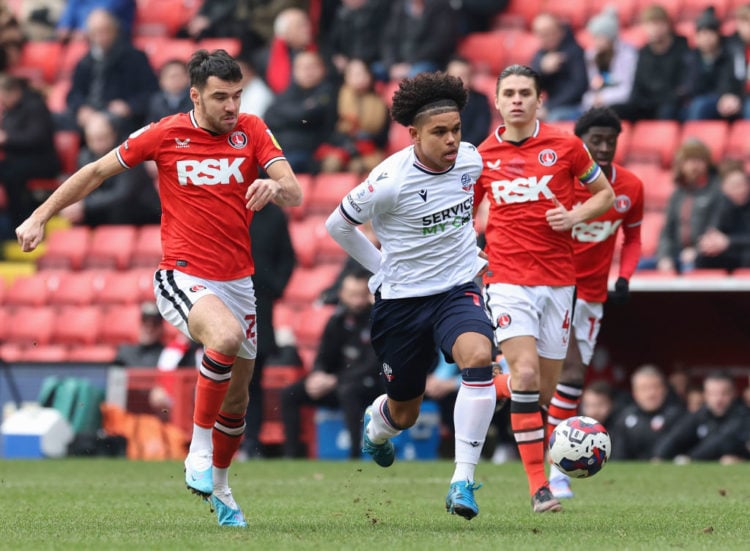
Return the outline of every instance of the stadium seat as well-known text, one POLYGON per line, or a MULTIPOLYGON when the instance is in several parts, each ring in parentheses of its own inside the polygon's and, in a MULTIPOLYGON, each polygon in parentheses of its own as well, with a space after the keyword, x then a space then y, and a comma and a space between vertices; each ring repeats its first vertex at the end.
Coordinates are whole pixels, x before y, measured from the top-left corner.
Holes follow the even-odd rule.
POLYGON ((390 155, 413 144, 408 129, 400 124, 395 122, 390 124, 386 149, 386 153, 390 155))
POLYGON ((750 160, 750 140, 747 139, 750 134, 750 120, 742 119, 733 122, 730 127, 725 152, 725 157, 746 161, 750 160))
POLYGON ((295 220, 300 220, 305 217, 310 194, 314 185, 314 178, 311 174, 299 173, 301 174, 296 174, 296 176, 301 188, 303 200, 301 205, 294 207, 289 207, 285 209, 290 219, 295 220))
POLYGON ((391 81, 389 82, 378 86, 378 92, 381 97, 390 109, 392 105, 393 101, 393 94, 398 90, 399 86, 399 81, 391 81))
POLYGON ((647 36, 644 27, 636 22, 629 26, 622 28, 620 32, 620 39, 624 42, 626 42, 638 48, 644 46, 647 42, 647 36))
POLYGON ((328 216, 322 216, 312 217, 308 217, 307 223, 309 232, 314 235, 316 240, 315 255, 315 263, 336 263, 341 266, 344 263, 348 256, 347 252, 334 240, 325 227, 325 222, 328 216))
POLYGON ((64 306, 58 311, 53 337, 53 341, 58 344, 73 345, 92 345, 98 342, 100 330, 102 323, 102 313, 100 307, 93 305, 84 306, 64 306))
POLYGON ((5 304, 12 306, 41 306, 46 304, 48 299, 49 291, 46 278, 42 273, 37 273, 29 276, 17 278, 9 287, 5 301, 5 304))
POLYGON ((584 27, 590 15, 589 11, 586 6, 587 2, 561 2, 558 0, 543 0, 543 11, 555 15, 560 20, 567 24, 574 30, 584 27))
POLYGON ((131 255, 135 245, 137 230, 136 226, 130 225, 103 225, 94 228, 86 257, 83 263, 83 268, 109 268, 122 270, 127 268, 130 264, 131 255))
POLYGON ((687 279, 704 279, 713 280, 717 279, 721 280, 726 279, 729 275, 728 271, 724 269, 698 268, 682 273, 681 276, 687 279))
POLYGON ((539 40, 533 33, 520 30, 510 30, 507 32, 503 33, 503 40, 501 44, 507 65, 518 63, 528 65, 539 48, 539 40))
POLYGON ((641 179, 644 185, 644 210, 653 210, 664 211, 669 200, 674 190, 673 176, 671 170, 665 169, 650 163, 631 163, 626 166, 630 170, 641 179))
POLYGON ((149 270, 148 282, 144 281, 144 271, 137 269, 135 270, 112 271, 104 272, 102 275, 97 297, 97 303, 102 305, 123 304, 138 304, 143 301, 145 283, 148 283, 148 287, 152 289, 151 280, 151 271, 149 270))
POLYGON ((696 47, 695 41, 696 29, 695 20, 684 20, 682 21, 678 21, 675 25, 675 30, 676 34, 683 36, 687 39, 688 45, 691 49, 696 47))
MULTIPOLYGON (((284 442, 283 424, 281 418, 281 392, 283 388, 299 380, 305 374, 300 367, 291 366, 266 365, 263 370, 261 385, 264 398, 263 403, 263 420, 259 436, 260 442, 265 445, 278 445, 284 442)), ((309 441, 309 435, 303 428, 301 437, 302 441, 309 441)), ((309 421, 303 423, 303 427, 308 425, 309 421)))
POLYGON ((154 71, 158 72, 166 62, 175 59, 187 62, 195 50, 198 49, 195 42, 190 39, 185 39, 171 38, 148 43, 144 50, 154 71))
POLYGON ((641 229, 642 252, 641 257, 653 257, 656 253, 661 232, 664 225, 665 217, 664 212, 652 211, 644 212, 643 221, 641 229))
POLYGON ((53 283, 48 283, 52 289, 48 301, 51 305, 69 305, 84 306, 94 304, 97 299, 105 277, 106 272, 102 270, 87 269, 87 270, 62 272, 55 277, 59 278, 53 283))
POLYGON ((69 347, 67 359, 70 362, 110 363, 115 359, 117 352, 117 347, 112 345, 106 345, 94 344, 92 345, 77 345, 69 347))
POLYGON ((317 175, 307 206, 307 214, 318 214, 328 216, 339 204, 346 195, 360 182, 360 178, 356 174, 345 172, 339 173, 325 173, 317 175))
POLYGON ((564 121, 557 121, 546 123, 562 131, 566 132, 570 134, 574 134, 575 121, 566 120, 564 121))
POLYGON ((25 306, 14 309, 12 314, 7 336, 8 342, 19 344, 42 345, 50 344, 53 333, 56 317, 56 310, 50 306, 25 306))
POLYGON ((289 228, 290 236, 299 267, 310 268, 315 264, 317 251, 317 239, 315 233, 310 231, 308 220, 297 221, 293 220, 289 222, 289 228))
POLYGON ((132 344, 137 343, 141 324, 141 315, 140 306, 136 304, 130 305, 118 305, 105 308, 102 318, 102 325, 100 334, 99 343, 103 344, 118 345, 127 343, 132 344))
POLYGON ((61 172, 65 175, 73 174, 78 169, 78 158, 81 142, 80 134, 74 130, 56 130, 53 136, 56 150, 60 159, 61 172))
POLYGON ((293 328, 295 323, 295 318, 299 310, 293 306, 283 301, 275 301, 273 309, 273 324, 276 329, 284 327, 287 328, 293 328))
POLYGON ((683 21, 689 22, 695 25, 695 21, 700 14, 706 7, 710 5, 714 7, 718 19, 723 20, 731 16, 730 10, 730 6, 746 2, 746 0, 681 0, 681 4, 679 8, 679 18, 683 21))
POLYGON ((634 20, 636 16, 636 8, 637 0, 617 0, 617 2, 612 2, 612 0, 588 0, 588 18, 595 16, 608 6, 615 6, 621 28, 630 25, 634 20))
POLYGON ((17 343, 5 342, 0 342, 0 359, 8 363, 12 363, 21 361, 23 354, 23 352, 26 347, 17 343))
POLYGON ((503 31, 495 31, 493 32, 479 32, 468 34, 460 43, 458 47, 458 53, 463 57, 470 61, 473 66, 479 70, 499 74, 505 66, 505 49, 501 47, 503 31))
POLYGON ((156 269, 162 257, 161 238, 161 229, 159 225, 145 225, 138 228, 136 237, 130 260, 130 267, 146 267, 156 269))
MULTIPOLYGON (((673 22, 681 20, 681 11, 683 0, 659 0, 658 4, 666 10, 673 22)), ((655 4, 652 0, 636 0, 635 13, 636 22, 640 15, 644 9, 655 4)))
POLYGON ((342 266, 330 265, 325 264, 306 269, 299 267, 295 269, 286 288, 282 299, 287 303, 302 307, 309 305, 316 301, 319 297, 320 293, 334 282, 342 266))
POLYGON ((52 84, 55 80, 60 67, 63 50, 62 42, 56 41, 41 41, 29 40, 24 43, 18 65, 23 68, 29 68, 38 71, 40 76, 44 83, 48 84, 52 84))
POLYGON ((677 121, 669 120, 642 120, 635 123, 632 133, 628 150, 627 163, 640 162, 658 163, 665 168, 670 166, 679 143, 680 125, 677 121))
POLYGON ((178 30, 193 17, 203 2, 197 1, 175 0, 139 0, 137 4, 136 15, 133 27, 133 37, 146 36, 155 36, 170 37, 175 36, 178 30))
POLYGON ((58 363, 68 361, 68 348, 61 344, 51 344, 47 345, 31 346, 22 347, 20 355, 17 361, 26 362, 58 363))
POLYGON ((729 124, 723 120, 696 120, 692 121, 687 121, 682 124, 682 129, 680 141, 681 144, 689 139, 694 138, 699 140, 709 147, 711 151, 712 159, 714 163, 718 163, 724 158, 729 136, 729 124))
POLYGON ((297 340, 297 344, 302 347, 319 348, 320 340, 328 320, 336 308, 334 305, 312 305, 303 309, 295 316, 294 331, 297 340))
POLYGON ((66 110, 67 104, 67 96, 71 87, 72 82, 70 78, 58 78, 48 89, 46 97, 46 103, 49 110, 53 113, 62 113, 66 110))
POLYGON ((230 55, 234 57, 240 55, 242 46, 240 39, 228 37, 223 37, 221 38, 205 38, 200 41, 195 49, 202 48, 208 50, 209 52, 218 49, 223 49, 230 55))
POLYGON ((51 234, 46 241, 46 249, 44 254, 38 259, 37 264, 40 269, 59 268, 77 270, 81 268, 89 246, 91 230, 85 226, 77 226, 67 229, 58 231, 51 234))
POLYGON ((624 164, 629 151, 630 141, 632 137, 632 124, 628 121, 622 121, 621 126, 622 126, 622 130, 618 138, 617 145, 617 149, 615 153, 614 162, 620 164, 624 164))
POLYGON ((89 51, 89 45, 86 39, 73 39, 65 47, 60 58, 60 66, 58 72, 58 79, 61 78, 69 79, 71 78, 77 64, 89 51))

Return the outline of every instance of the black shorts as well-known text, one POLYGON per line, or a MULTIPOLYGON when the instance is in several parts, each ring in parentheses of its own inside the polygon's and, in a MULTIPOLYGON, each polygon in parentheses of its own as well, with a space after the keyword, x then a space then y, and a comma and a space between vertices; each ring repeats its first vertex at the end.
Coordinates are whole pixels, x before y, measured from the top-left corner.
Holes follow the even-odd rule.
POLYGON ((436 358, 438 347, 451 362, 452 347, 460 334, 471 332, 481 333, 493 342, 493 328, 484 307, 480 289, 473 282, 457 286, 443 293, 424 297, 397 299, 383 299, 377 293, 372 313, 372 345, 381 363, 381 370, 389 397, 401 401, 410 400, 424 394, 426 377, 436 358))

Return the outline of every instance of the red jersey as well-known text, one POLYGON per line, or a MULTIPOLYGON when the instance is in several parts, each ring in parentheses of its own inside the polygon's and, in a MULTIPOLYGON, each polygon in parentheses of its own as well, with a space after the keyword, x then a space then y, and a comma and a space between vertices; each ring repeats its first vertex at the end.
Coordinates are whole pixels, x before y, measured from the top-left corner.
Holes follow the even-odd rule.
POLYGON ((576 284, 573 260, 573 243, 570 233, 553 231, 546 219, 546 211, 555 207, 554 197, 569 210, 573 206, 575 188, 578 180, 586 184, 595 180, 602 173, 581 140, 573 135, 537 121, 537 125, 533 135, 519 144, 503 141, 502 137, 505 127, 501 126, 478 147, 484 162, 483 171, 475 188, 475 206, 479 204, 485 194, 489 197, 489 214, 485 233, 489 267, 484 280, 488 283, 506 283, 531 286, 540 285, 560 286, 576 284))
POLYGON ((245 194, 249 185, 258 177, 258 164, 266 168, 275 161, 284 159, 281 148, 263 121, 254 115, 240 114, 235 130, 226 134, 215 135, 199 127, 192 111, 164 118, 133 133, 118 147, 116 154, 122 166, 129 168, 145 160, 154 160, 158 168, 159 192, 162 209, 161 237, 163 254, 159 269, 174 269, 206 279, 219 280, 232 280, 254 274, 254 267, 251 252, 249 228, 253 213, 246 206, 245 194))
MULTIPOLYGON (((610 268, 614 253, 618 228, 622 228, 624 236, 619 275, 629 280, 636 268, 640 255, 641 244, 640 229, 643 216, 644 200, 643 183, 633 172, 613 163, 611 182, 616 196, 614 205, 602 215, 590 221, 578 224, 571 230, 574 242, 577 293, 578 297, 591 302, 604 302, 607 297, 607 285, 610 268)), ((576 189, 576 203, 585 201, 589 194, 580 184, 576 189)))

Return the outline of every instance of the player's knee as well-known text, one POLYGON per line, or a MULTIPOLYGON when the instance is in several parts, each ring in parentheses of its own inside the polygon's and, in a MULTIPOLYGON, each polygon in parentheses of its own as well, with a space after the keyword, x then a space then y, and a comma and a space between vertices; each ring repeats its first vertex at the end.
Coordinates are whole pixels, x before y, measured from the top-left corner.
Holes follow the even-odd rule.
POLYGON ((540 386, 539 370, 534 366, 530 364, 521 364, 515 366, 515 369, 512 369, 511 381, 513 390, 518 391, 539 390, 540 386))
POLYGON ((398 428, 405 429, 412 427, 416 422, 419 415, 419 406, 415 408, 390 408, 390 412, 391 418, 398 428))
POLYGON ((244 339, 239 331, 227 330, 219 330, 210 335, 205 344, 207 348, 213 349, 230 356, 236 356, 244 339))

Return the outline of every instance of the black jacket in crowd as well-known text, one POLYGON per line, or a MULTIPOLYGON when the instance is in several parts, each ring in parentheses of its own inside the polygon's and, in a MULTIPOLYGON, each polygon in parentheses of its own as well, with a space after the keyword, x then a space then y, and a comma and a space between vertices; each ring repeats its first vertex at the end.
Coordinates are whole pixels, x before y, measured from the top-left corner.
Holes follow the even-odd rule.
POLYGON ((541 75, 541 87, 548 94, 544 104, 550 109, 558 107, 579 105, 588 87, 588 79, 584 53, 581 47, 576 41, 572 31, 568 28, 560 45, 555 51, 565 54, 565 60, 557 72, 546 74, 541 71, 540 65, 542 57, 550 51, 544 50, 539 50, 535 53, 530 66, 541 75))
POLYGON ((632 404, 626 407, 621 411, 610 430, 612 449, 611 460, 648 460, 654 457, 654 451, 656 444, 664 438, 684 415, 685 411, 682 406, 666 401, 661 408, 653 412, 645 412, 636 404, 632 404))
POLYGON ((684 78, 690 51, 686 38, 676 34, 671 45, 665 53, 656 54, 647 43, 639 50, 630 103, 636 105, 642 110, 654 110, 661 104, 666 104, 678 106, 686 99, 687 93, 684 86, 684 78))

